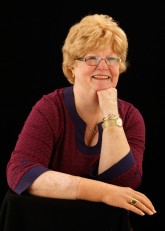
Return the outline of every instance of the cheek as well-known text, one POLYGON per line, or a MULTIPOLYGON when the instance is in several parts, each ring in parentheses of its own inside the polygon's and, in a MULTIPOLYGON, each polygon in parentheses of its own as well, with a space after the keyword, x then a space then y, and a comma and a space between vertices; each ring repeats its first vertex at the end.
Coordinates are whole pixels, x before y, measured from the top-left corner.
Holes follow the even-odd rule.
POLYGON ((114 85, 115 86, 116 86, 118 82, 119 76, 120 72, 119 74, 119 69, 114 69, 112 73, 113 76, 112 81, 114 85))
POLYGON ((119 67, 114 67, 113 71, 114 73, 114 75, 119 75, 120 72, 119 67))
POLYGON ((75 76, 78 76, 76 77, 81 76, 89 76, 92 72, 93 70, 94 69, 89 66, 88 68, 88 66, 84 67, 84 64, 82 67, 81 65, 77 67, 74 69, 74 72, 75 76))
POLYGON ((120 71, 119 73, 119 68, 116 68, 112 70, 112 73, 115 79, 118 79, 119 77, 120 71))

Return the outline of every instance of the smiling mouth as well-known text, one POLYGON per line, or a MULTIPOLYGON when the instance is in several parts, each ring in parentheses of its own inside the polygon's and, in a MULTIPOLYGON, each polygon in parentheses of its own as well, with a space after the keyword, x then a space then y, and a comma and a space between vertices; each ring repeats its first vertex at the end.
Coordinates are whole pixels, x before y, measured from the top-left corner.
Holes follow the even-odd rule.
POLYGON ((102 80, 106 79, 109 79, 110 77, 106 75, 101 75, 103 76, 97 75, 99 76, 96 75, 94 76, 92 76, 92 78, 99 79, 99 80, 104 79, 102 80))

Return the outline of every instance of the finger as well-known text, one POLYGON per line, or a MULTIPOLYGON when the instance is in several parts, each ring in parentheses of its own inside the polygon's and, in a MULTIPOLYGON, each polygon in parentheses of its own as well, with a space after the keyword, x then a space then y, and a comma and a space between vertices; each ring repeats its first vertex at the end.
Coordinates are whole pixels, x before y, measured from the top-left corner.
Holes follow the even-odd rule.
MULTIPOLYGON (((134 207, 133 210, 135 210, 137 212, 139 211, 135 209, 138 209, 143 213, 150 215, 152 215, 156 212, 154 208, 149 200, 144 200, 144 198, 141 199, 143 199, 143 203, 140 199, 142 198, 139 199, 131 198, 130 203, 130 205, 134 207)), ((142 215, 144 214, 140 214, 138 215, 142 215)), ((138 197, 137 194, 136 197, 138 197)))
POLYGON ((131 204, 128 205, 128 210, 142 216, 146 215, 145 214, 142 210, 135 206, 131 204))
POLYGON ((151 212, 155 213, 156 211, 152 203, 149 198, 144 195, 145 194, 139 193, 134 197, 140 202, 142 203, 139 203, 146 206, 144 207, 147 207, 151 212))
POLYGON ((141 209, 146 213, 150 215, 154 214, 155 212, 156 214, 156 211, 153 205, 149 199, 147 198, 148 199, 140 198, 139 197, 138 203, 135 205, 141 208, 139 209, 141 209))

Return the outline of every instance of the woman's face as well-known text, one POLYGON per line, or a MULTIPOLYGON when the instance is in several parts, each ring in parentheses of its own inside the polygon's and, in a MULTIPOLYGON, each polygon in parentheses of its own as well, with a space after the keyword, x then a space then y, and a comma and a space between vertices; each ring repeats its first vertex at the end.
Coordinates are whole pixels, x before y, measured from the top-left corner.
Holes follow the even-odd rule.
POLYGON ((91 57, 92 55, 92 60, 91 58, 86 62, 90 62, 89 64, 93 63, 93 58, 95 63, 95 57, 98 57, 102 59, 110 58, 109 61, 109 66, 106 62, 106 60, 102 60, 96 66, 92 66, 88 65, 85 61, 80 60, 76 61, 77 63, 73 69, 72 70, 74 77, 75 77, 74 88, 84 89, 88 91, 95 90, 93 91, 98 91, 112 87, 116 87, 118 82, 119 76, 119 69, 120 63, 114 58, 119 58, 108 46, 107 50, 106 48, 101 49, 93 50, 87 53, 84 58, 91 57))

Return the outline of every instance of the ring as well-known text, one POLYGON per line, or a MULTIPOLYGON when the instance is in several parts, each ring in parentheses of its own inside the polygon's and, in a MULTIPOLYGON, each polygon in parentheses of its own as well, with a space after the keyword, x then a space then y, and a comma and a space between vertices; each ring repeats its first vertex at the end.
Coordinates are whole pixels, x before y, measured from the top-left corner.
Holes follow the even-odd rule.
POLYGON ((139 201, 134 198, 131 199, 131 204, 134 205, 136 205, 138 202, 139 201))

